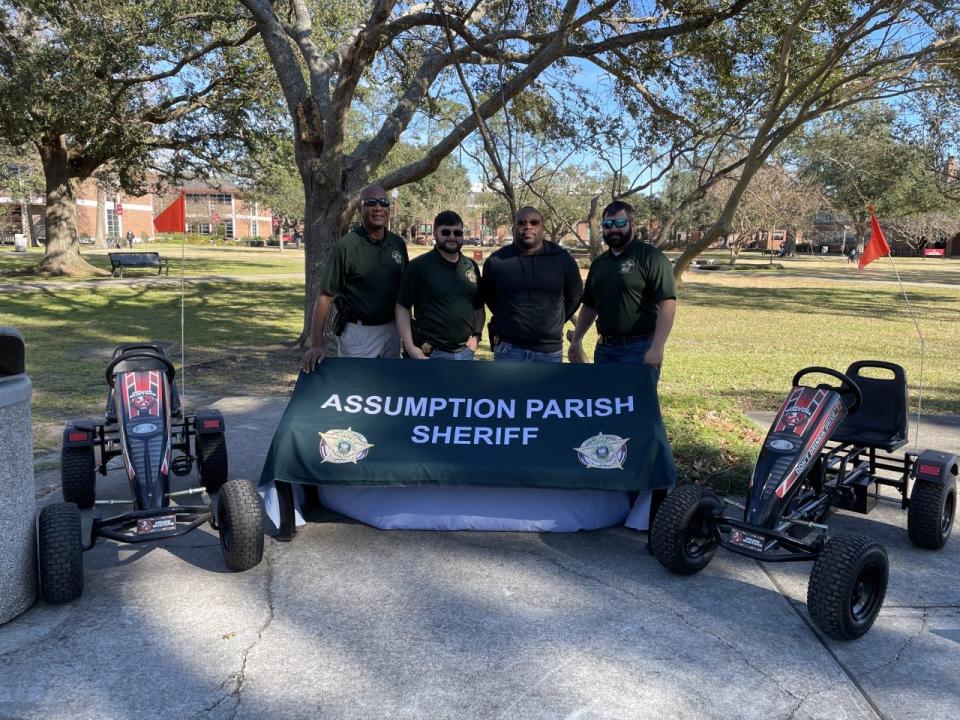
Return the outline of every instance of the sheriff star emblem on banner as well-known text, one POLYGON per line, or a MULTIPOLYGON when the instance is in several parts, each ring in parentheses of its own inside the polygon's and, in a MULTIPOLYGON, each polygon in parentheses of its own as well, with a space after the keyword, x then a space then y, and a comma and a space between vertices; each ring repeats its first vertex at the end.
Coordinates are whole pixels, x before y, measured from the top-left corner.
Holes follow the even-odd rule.
POLYGON ((575 449, 582 464, 589 468, 606 469, 622 469, 627 454, 626 445, 629 439, 601 433, 588 439, 575 449))
POLYGON ((354 464, 368 456, 369 449, 373 447, 363 435, 349 429, 335 429, 319 433, 321 439, 319 450, 324 463, 328 462, 336 464, 352 463, 354 464))

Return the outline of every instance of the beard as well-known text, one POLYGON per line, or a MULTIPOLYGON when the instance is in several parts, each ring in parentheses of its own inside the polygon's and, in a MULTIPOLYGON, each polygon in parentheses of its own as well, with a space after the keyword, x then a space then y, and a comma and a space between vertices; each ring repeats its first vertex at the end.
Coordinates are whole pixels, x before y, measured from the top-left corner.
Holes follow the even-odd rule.
POLYGON ((459 253, 463 245, 463 239, 442 239, 439 244, 440 249, 445 252, 453 254, 455 253, 459 253))
POLYGON ((631 240, 633 236, 632 231, 627 233, 619 232, 610 232, 604 235, 604 240, 612 250, 622 250, 631 240))

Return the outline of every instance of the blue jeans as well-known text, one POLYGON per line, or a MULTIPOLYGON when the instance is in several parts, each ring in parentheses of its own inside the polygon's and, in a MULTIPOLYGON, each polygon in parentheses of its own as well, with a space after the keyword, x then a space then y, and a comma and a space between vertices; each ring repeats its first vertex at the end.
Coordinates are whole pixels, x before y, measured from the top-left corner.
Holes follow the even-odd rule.
POLYGON ((451 352, 439 350, 433 350, 429 356, 430 359, 457 360, 457 361, 462 360, 470 361, 474 360, 474 351, 468 348, 463 349, 455 352, 451 352))
POLYGON ((494 360, 545 362, 562 363, 562 351, 550 352, 542 352, 525 349, 507 342, 502 341, 494 347, 494 360))
MULTIPOLYGON (((597 344, 594 354, 594 363, 600 364, 604 363, 621 364, 633 363, 638 364, 642 363, 645 354, 652 344, 652 337, 628 342, 623 345, 605 345, 597 344)), ((654 381, 658 382, 660 374, 659 368, 650 367, 654 374, 654 381)))

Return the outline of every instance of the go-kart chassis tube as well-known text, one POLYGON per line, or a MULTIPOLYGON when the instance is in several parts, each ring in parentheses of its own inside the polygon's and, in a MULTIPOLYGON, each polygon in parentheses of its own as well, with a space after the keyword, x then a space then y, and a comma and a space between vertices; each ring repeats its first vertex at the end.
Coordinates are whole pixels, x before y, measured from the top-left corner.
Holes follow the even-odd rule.
POLYGON ((820 553, 822 545, 818 543, 806 543, 778 531, 765 528, 760 528, 734 518, 721 517, 714 520, 714 533, 719 544, 732 552, 754 559, 766 562, 787 562, 810 561, 816 560, 820 553), (770 539, 776 540, 780 546, 788 550, 791 554, 777 554, 754 551, 727 541, 721 532, 722 528, 733 529, 738 529, 770 539))
POLYGON ((93 525, 89 549, 95 544, 97 537, 102 537, 126 543, 138 543, 165 539, 184 535, 209 521, 213 516, 208 506, 170 506, 163 508, 130 512, 103 520, 95 519, 93 525), (131 535, 121 531, 133 527, 139 519, 175 514, 177 523, 188 523, 183 527, 179 527, 175 530, 139 535, 131 535))

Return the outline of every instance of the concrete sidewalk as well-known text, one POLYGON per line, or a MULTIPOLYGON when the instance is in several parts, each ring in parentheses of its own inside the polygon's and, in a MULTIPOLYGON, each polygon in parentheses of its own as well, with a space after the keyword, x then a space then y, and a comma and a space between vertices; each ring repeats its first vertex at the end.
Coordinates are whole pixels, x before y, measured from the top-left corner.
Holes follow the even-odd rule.
MULTIPOLYGON (((831 519, 831 531, 866 532, 880 537, 891 558, 891 577, 886 603, 874 628, 862 639, 848 644, 822 640, 810 627, 804 605, 809 564, 763 565, 721 551, 704 573, 684 579, 669 575, 645 550, 646 536, 622 528, 573 534, 382 532, 334 517, 308 526, 288 545, 268 539, 264 563, 248 573, 230 574, 224 568, 216 536, 207 528, 163 545, 126 546, 104 541, 85 555, 86 587, 82 599, 66 606, 39 605, 0 629, 0 718, 758 718, 956 718, 960 699, 960 536, 939 553, 915 549, 906 538, 904 514, 895 506, 882 506, 868 517, 838 514, 831 519)), ((227 417, 232 477, 257 477, 272 432, 286 403, 283 399, 230 398, 217 403, 227 417)))

